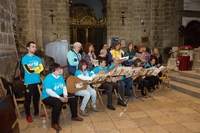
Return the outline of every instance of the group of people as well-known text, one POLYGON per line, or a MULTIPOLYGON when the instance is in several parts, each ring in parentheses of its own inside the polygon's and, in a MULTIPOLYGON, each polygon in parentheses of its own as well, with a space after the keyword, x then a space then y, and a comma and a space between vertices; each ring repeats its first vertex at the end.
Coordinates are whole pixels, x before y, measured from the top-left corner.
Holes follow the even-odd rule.
MULTIPOLYGON (((158 49, 154 48, 152 56, 146 51, 146 47, 142 46, 138 46, 138 50, 136 52, 132 43, 128 44, 126 53, 121 48, 121 44, 118 42, 114 44, 109 51, 107 44, 104 44, 99 56, 94 55, 94 47, 92 43, 86 44, 81 55, 79 52, 82 48, 82 44, 78 42, 75 42, 72 49, 68 52, 67 56, 68 70, 69 74, 77 77, 82 80, 91 81, 100 71, 105 73, 109 73, 109 79, 102 83, 99 87, 105 89, 107 93, 107 108, 111 110, 116 110, 112 103, 112 95, 114 88, 118 93, 118 105, 126 107, 127 105, 124 100, 124 96, 129 94, 129 90, 131 90, 133 82, 137 82, 140 90, 141 88, 141 94, 145 97, 147 96, 144 87, 148 88, 149 91, 152 90, 159 81, 159 78, 155 76, 146 76, 128 77, 123 76, 117 77, 113 77, 112 74, 116 71, 118 67, 123 66, 142 67, 146 68, 153 67, 160 67, 162 64, 162 57, 159 53, 158 49), (128 56, 129 60, 122 62, 119 59, 124 56, 128 56), (93 62, 98 59, 99 66, 94 67, 93 62), (135 57, 139 57, 134 61, 128 61, 135 57)), ((81 105, 79 111, 80 115, 84 116, 88 116, 88 112, 86 110, 86 106, 91 96, 91 106, 93 111, 98 112, 96 104, 97 93, 92 84, 88 84, 85 90, 79 90, 73 94, 68 92, 66 84, 62 75, 62 69, 60 65, 56 63, 49 66, 49 74, 44 78, 42 92, 42 99, 43 103, 52 107, 52 122, 51 126, 56 130, 62 130, 58 123, 59 116, 64 103, 69 103, 71 112, 71 119, 77 121, 83 121, 83 118, 79 117, 77 113, 77 96, 83 97, 81 105), (73 98, 70 96, 74 96, 73 98)), ((22 64, 24 68, 24 84, 26 85, 25 98, 25 102, 26 118, 28 122, 32 122, 33 120, 30 114, 30 106, 31 98, 33 95, 34 113, 35 116, 39 115, 38 104, 39 98, 40 96, 38 91, 37 84, 41 84, 40 74, 44 69, 40 58, 35 55, 34 54, 36 50, 36 45, 34 41, 27 43, 28 54, 25 55, 22 60, 22 64)))
MULTIPOLYGON (((87 78, 92 78, 96 74, 97 74, 101 71, 108 72, 116 66, 120 67, 122 66, 141 67, 145 68, 156 67, 160 67, 162 64, 162 57, 159 53, 158 49, 156 48, 153 49, 153 54, 149 54, 146 50, 146 47, 140 45, 136 47, 131 43, 127 45, 127 51, 125 52, 123 51, 119 42, 117 42, 108 49, 107 44, 104 44, 98 56, 94 55, 94 47, 92 43, 85 44, 82 55, 79 52, 82 47, 82 43, 76 42, 75 41, 73 49, 70 50, 67 55, 68 69, 70 75, 74 75, 84 80, 90 80, 87 78), (128 56, 129 60, 122 62, 119 59, 125 56, 128 56), (97 60, 98 57, 99 66, 94 67, 93 62, 97 60), (134 58, 134 56, 138 58, 134 61, 128 61, 134 58), (81 65, 85 65, 86 69, 82 69, 81 65)), ((108 80, 101 84, 100 88, 104 88, 107 92, 108 97, 107 108, 115 111, 115 107, 112 104, 112 96, 113 89, 116 89, 119 94, 118 105, 125 106, 124 97, 126 95, 130 95, 129 90, 131 90, 133 82, 135 82, 138 84, 138 88, 141 89, 141 93, 143 97, 148 97, 146 92, 145 87, 150 91, 154 91, 156 86, 160 79, 156 76, 142 76, 138 75, 135 77, 124 77, 126 76, 117 77, 118 79, 116 81, 108 80)), ((80 110, 81 114, 86 114, 85 109, 81 106, 80 110)), ((95 95, 90 93, 93 102, 95 95)), ((110 73, 109 78, 112 79, 112 73, 110 73)), ((92 87, 88 85, 87 89, 92 87)), ((78 92, 80 97, 81 96, 79 90, 78 92)))
MULTIPOLYGON (((66 84, 62 76, 62 69, 60 65, 56 63, 53 63, 53 64, 49 66, 49 71, 50 73, 44 78, 42 92, 42 101, 43 103, 52 107, 52 122, 51 127, 55 129, 55 130, 59 130, 63 129, 59 126, 58 122, 60 114, 60 112, 62 108, 64 103, 69 103, 70 107, 71 115, 71 120, 76 121, 83 121, 83 118, 79 117, 77 113, 77 101, 78 99, 74 95, 67 92, 67 89, 66 84), (67 98, 70 97, 69 99, 67 98)), ((22 63, 24 70, 24 85, 26 86, 25 95, 25 100, 24 104, 27 122, 31 123, 33 120, 30 113, 30 108, 31 98, 33 99, 34 111, 34 115, 36 116, 40 115, 38 105, 40 96, 37 84, 41 84, 40 74, 44 69, 41 60, 38 56, 35 55, 36 49, 36 43, 32 41, 27 43, 27 48, 28 52, 22 59, 22 63)))

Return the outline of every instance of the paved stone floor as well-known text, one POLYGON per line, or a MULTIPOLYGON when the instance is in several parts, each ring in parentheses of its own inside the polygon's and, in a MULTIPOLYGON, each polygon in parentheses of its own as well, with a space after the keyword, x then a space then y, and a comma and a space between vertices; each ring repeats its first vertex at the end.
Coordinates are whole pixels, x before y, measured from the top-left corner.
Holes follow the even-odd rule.
MULTIPOLYGON (((143 98, 144 102, 135 98, 128 102, 128 107, 123 107, 119 106, 114 103, 116 110, 112 111, 105 108, 105 110, 99 107, 99 112, 90 111, 88 117, 84 117, 84 122, 75 122, 70 120, 70 115, 69 110, 65 110, 65 114, 67 114, 67 120, 64 120, 62 114, 61 117, 60 124, 62 128, 61 133, 195 133, 200 133, 200 99, 198 99, 180 92, 174 90, 170 91, 161 91, 154 94, 155 101, 151 98, 143 98)), ((33 123, 26 123, 24 112, 22 120, 18 120, 20 125, 20 129, 21 133, 55 133, 55 130, 51 128, 41 128, 41 123, 42 121, 35 117, 33 123)))

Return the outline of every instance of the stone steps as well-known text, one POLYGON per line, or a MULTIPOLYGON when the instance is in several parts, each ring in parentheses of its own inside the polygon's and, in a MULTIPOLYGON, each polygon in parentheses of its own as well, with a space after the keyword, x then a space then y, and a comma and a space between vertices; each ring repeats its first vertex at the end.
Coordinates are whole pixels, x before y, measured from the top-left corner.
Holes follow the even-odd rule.
POLYGON ((169 74, 169 76, 171 80, 170 82, 172 89, 176 90, 181 92, 192 96, 198 98, 200 98, 200 74, 195 71, 181 71, 177 72, 171 71, 169 74))
POLYGON ((181 83, 174 81, 170 81, 170 82, 172 89, 176 90, 181 92, 192 96, 198 98, 200 98, 200 88, 195 87, 181 83))
POLYGON ((169 76, 172 81, 176 81, 182 83, 196 87, 200 87, 200 79, 196 78, 192 78, 193 77, 198 77, 194 75, 193 74, 191 78, 191 76, 191 74, 187 74, 186 76, 182 75, 181 76, 178 72, 174 72, 173 75, 171 75, 169 76))
POLYGON ((200 73, 199 73, 196 71, 179 71, 179 74, 185 77, 191 77, 189 78, 199 79, 200 81, 200 73))

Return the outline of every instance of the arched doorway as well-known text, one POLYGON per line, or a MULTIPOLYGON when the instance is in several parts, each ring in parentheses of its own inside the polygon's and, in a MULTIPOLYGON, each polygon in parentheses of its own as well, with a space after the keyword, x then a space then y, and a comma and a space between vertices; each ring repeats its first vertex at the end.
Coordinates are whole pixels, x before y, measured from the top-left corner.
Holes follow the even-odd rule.
POLYGON ((190 22, 189 22, 186 27, 185 29, 184 40, 184 45, 190 45, 194 47, 199 47, 200 45, 200 22, 195 20, 190 22))
POLYGON ((84 45, 89 42, 94 44, 95 50, 96 55, 98 55, 100 50, 102 47, 103 43, 105 43, 107 39, 106 36, 106 19, 105 17, 100 19, 96 18, 95 14, 93 9, 86 5, 82 4, 75 4, 70 7, 70 44, 72 44, 77 41, 82 43, 84 47, 84 45))

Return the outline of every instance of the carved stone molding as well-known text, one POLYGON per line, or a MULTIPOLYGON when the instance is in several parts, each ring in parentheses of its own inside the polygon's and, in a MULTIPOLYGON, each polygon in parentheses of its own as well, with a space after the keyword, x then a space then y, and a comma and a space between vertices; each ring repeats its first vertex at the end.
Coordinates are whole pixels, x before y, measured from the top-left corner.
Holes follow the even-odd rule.
POLYGON ((106 25, 106 18, 104 18, 100 19, 96 18, 94 11, 89 6, 81 5, 74 5, 76 6, 71 6, 70 9, 70 24, 71 26, 75 25, 90 26, 94 26, 98 27, 99 26, 106 25))
POLYGON ((12 47, 0 46, 0 56, 11 54, 12 54, 16 51, 15 47, 12 47))

